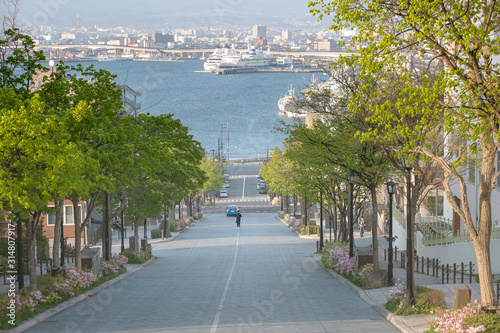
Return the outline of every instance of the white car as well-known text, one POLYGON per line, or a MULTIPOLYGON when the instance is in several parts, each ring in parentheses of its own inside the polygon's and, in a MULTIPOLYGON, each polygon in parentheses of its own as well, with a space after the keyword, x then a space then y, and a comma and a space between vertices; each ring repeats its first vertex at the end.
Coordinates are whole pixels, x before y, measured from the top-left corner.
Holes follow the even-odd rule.
POLYGON ((219 193, 219 198, 226 198, 228 197, 227 190, 224 188, 222 188, 219 193))

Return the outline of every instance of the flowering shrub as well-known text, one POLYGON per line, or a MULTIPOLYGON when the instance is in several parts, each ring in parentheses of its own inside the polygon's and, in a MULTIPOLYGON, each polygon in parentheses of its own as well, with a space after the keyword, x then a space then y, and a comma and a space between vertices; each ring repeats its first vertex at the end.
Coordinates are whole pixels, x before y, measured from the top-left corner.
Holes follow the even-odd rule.
POLYGON ((67 270, 66 271, 66 280, 62 283, 54 282, 54 290, 59 297, 62 298, 74 296, 76 292, 84 288, 86 288, 92 285, 92 283, 96 281, 97 277, 92 271, 86 272, 77 270, 75 266, 74 266, 67 270))
MULTIPOLYGON (((54 277, 47 275, 41 275, 37 277, 38 286, 41 290, 32 290, 29 294, 23 295, 16 293, 14 297, 16 312, 15 323, 17 324, 42 312, 47 309, 47 305, 52 306, 56 305, 68 298, 80 294, 85 288, 90 287, 98 280, 96 276, 93 272, 79 271, 74 266, 66 270, 66 278, 54 277)), ((9 329, 13 327, 8 314, 9 309, 7 307, 10 303, 10 299, 8 293, 0 294, 0 329, 9 329)), ((112 261, 115 265, 122 267, 127 264, 128 259, 122 255, 114 255, 112 261)))
POLYGON ((68 281, 74 285, 75 289, 86 288, 92 285, 92 283, 96 281, 97 277, 92 271, 78 271, 74 266, 67 270, 66 273, 67 281, 68 281))
POLYGON ((281 219, 283 219, 285 215, 284 212, 285 211, 279 211, 278 213, 278 217, 281 219))
POLYGON ((135 251, 131 251, 130 249, 124 249, 126 250, 122 252, 122 255, 127 257, 129 265, 130 264, 142 264, 148 260, 152 257, 152 248, 150 244, 148 244, 147 251, 139 253, 135 251))
POLYGON ((331 242, 326 245, 323 250, 322 261, 324 266, 328 268, 332 269, 342 274, 351 274, 356 268, 356 264, 354 261, 354 259, 349 257, 349 249, 346 245, 336 242, 331 242))
POLYGON ((195 212, 193 216, 194 220, 199 220, 203 218, 203 214, 200 212, 195 212))
POLYGON ((291 215, 287 214, 283 216, 283 221, 284 219, 285 224, 289 225, 289 222, 290 216, 291 215))
POLYGON ((485 332, 486 328, 482 325, 475 327, 468 327, 463 323, 466 318, 472 317, 477 315, 477 312, 470 303, 468 305, 461 309, 450 309, 443 311, 445 312, 440 313, 438 317, 434 318, 434 322, 431 324, 430 328, 437 332, 443 332, 466 333, 485 332))
POLYGON ((289 227, 291 227, 294 231, 299 230, 299 229, 301 225, 301 220, 296 218, 292 216, 290 216, 289 219, 289 224, 288 222, 289 227))
POLYGON ((194 218, 192 217, 188 217, 190 218, 185 219, 184 223, 187 225, 189 225, 194 222, 194 218))
POLYGON ((112 273, 116 273, 128 263, 128 259, 125 255, 119 254, 115 254, 110 261, 105 261, 101 262, 101 270, 104 276, 108 275, 112 273))
POLYGON ((396 300, 402 298, 404 294, 405 296, 406 290, 406 285, 402 282, 400 278, 398 278, 398 282, 389 290, 389 295, 387 298, 390 300, 396 300))
POLYGON ((334 248, 333 255, 335 259, 334 269, 342 274, 349 274, 353 272, 356 268, 356 264, 353 259, 349 257, 349 250, 347 246, 338 246, 334 248))
POLYGON ((372 264, 369 263, 362 266, 361 268, 354 272, 354 282, 358 285, 365 289, 385 287, 387 283, 387 270, 381 269, 375 270, 372 264))
POLYGON ((170 224, 170 231, 175 231, 179 232, 185 229, 186 225, 184 221, 177 220, 173 220, 170 224))
POLYGON ((387 302, 385 308, 397 315, 403 316, 417 314, 428 314, 440 309, 445 309, 446 305, 444 297, 444 292, 437 290, 428 288, 424 286, 417 286, 416 289, 414 305, 407 303, 405 297, 406 291, 404 286, 400 280, 389 292, 390 296, 388 297, 389 301, 387 302))

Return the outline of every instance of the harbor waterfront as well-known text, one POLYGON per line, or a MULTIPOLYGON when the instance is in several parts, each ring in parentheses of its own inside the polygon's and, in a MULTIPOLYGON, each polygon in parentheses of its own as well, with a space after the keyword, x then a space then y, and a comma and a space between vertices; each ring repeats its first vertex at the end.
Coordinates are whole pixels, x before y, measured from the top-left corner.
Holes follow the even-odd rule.
POLYGON ((293 121, 279 114, 278 100, 285 95, 291 84, 298 92, 318 77, 318 73, 250 73, 243 75, 216 75, 212 73, 201 73, 196 71, 203 70, 203 60, 189 60, 185 62, 158 62, 136 61, 100 62, 84 62, 83 66, 93 66, 98 69, 105 69, 117 76, 116 83, 126 85, 142 94, 136 101, 141 104, 141 112, 147 112, 153 115, 172 113, 174 117, 180 119, 183 125, 187 126, 194 139, 200 142, 208 155, 217 154, 218 141, 222 132, 224 152, 228 150, 227 137, 229 133, 229 159, 236 159, 265 157, 270 149, 281 145, 285 137, 282 133, 276 132, 275 128, 280 126, 280 119, 289 122, 293 121))

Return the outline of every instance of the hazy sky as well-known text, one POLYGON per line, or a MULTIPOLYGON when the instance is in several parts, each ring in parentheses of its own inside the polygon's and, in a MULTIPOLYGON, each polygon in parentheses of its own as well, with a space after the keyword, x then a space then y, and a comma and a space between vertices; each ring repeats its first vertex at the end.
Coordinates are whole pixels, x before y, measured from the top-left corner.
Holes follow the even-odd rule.
POLYGON ((76 15, 80 13, 82 25, 87 26, 99 25, 103 27, 120 26, 171 25, 221 26, 221 24, 248 25, 260 24, 271 25, 294 21, 314 22, 317 20, 308 13, 307 0, 180 0, 48 0, 20 0, 21 6, 20 19, 24 22, 28 22, 35 26, 48 25, 76 26, 76 15))

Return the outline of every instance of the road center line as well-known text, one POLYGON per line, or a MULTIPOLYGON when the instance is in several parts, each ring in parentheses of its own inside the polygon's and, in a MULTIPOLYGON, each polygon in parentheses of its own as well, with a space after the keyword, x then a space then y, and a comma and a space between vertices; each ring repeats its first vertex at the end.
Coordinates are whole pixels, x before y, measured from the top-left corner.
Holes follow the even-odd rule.
POLYGON ((225 286, 219 305, 211 328, 210 333, 215 333, 217 330, 219 321, 221 314, 226 298, 230 283, 232 279, 233 274, 237 258, 239 241, 239 229, 237 232, 236 246, 234 258, 232 267, 225 286))

